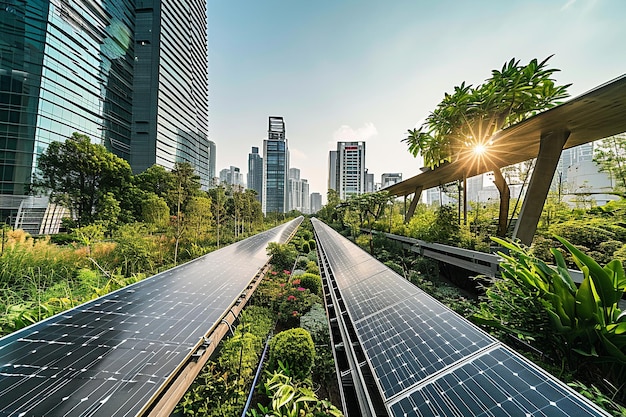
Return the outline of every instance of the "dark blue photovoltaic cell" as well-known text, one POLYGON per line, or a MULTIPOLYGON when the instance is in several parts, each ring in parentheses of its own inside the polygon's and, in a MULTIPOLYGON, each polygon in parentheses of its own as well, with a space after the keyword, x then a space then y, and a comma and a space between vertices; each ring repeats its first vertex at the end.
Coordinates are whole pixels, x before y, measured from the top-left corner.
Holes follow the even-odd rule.
POLYGON ((174 370, 182 364, 194 348, 246 288, 268 259, 266 248, 269 241, 284 242, 300 224, 300 218, 119 290, 0 339, 0 415, 18 415, 119 416, 136 415, 158 393, 174 370))
POLYGON ((409 297, 422 292, 415 286, 407 282, 402 282, 397 280, 394 273, 385 267, 385 269, 367 279, 361 281, 356 284, 343 288, 341 292, 346 304, 350 306, 348 311, 350 316, 353 321, 359 320, 384 308, 392 305, 402 300, 399 296, 405 297, 409 297))
POLYGON ((494 340, 477 328, 468 323, 456 314, 424 294, 419 294, 413 298, 407 299, 355 323, 355 328, 383 391, 385 400, 389 398, 427 377, 488 346, 494 344, 494 340))
POLYGON ((355 333, 373 373, 383 401, 392 417, 455 417, 478 416, 492 417, 607 416, 604 412, 522 357, 502 346, 499 342, 404 279, 390 270, 326 225, 314 219, 313 223, 320 247, 327 258, 338 291, 337 298, 342 300, 355 333))
POLYGON ((516 355, 504 347, 499 347, 491 351, 469 360, 459 367, 427 384, 416 389, 390 406, 392 416, 423 417, 448 416, 485 416, 512 417, 523 416, 546 417, 597 416, 607 415, 575 396, 561 384, 516 355))

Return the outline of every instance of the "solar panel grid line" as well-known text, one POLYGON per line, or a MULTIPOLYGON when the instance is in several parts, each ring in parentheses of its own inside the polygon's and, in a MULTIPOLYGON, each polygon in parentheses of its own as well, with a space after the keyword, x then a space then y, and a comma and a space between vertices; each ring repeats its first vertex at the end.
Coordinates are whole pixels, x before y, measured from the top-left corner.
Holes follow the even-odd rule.
MULTIPOLYGON (((375 381, 383 396, 387 409, 391 416, 525 416, 559 416, 572 415, 606 416, 606 413, 534 364, 506 347, 482 330, 423 292, 409 295, 396 291, 396 299, 372 313, 361 317, 353 322, 359 345, 363 347, 366 360, 376 377, 375 381)), ((321 228, 319 245, 334 254, 331 260, 344 258, 335 264, 333 273, 340 275, 352 257, 354 245, 325 225, 314 221, 316 232, 321 228)), ((353 317, 360 301, 368 302, 372 293, 359 300, 358 290, 366 294, 366 288, 375 284, 376 280, 364 279, 348 287, 355 295, 351 304, 349 295, 344 296, 348 317, 353 317)), ((385 285, 392 288, 391 281, 405 280, 394 272, 389 276, 376 271, 378 279, 385 277, 385 285)), ((340 294, 345 288, 338 286, 336 290, 340 294)))
MULTIPOLYGON (((340 311, 336 311, 336 325, 339 331, 340 342, 342 343, 349 369, 343 372, 336 367, 338 382, 343 388, 344 381, 352 384, 358 405, 350 402, 346 397, 343 389, 341 393, 342 407, 345 414, 349 417, 349 410, 356 410, 360 417, 373 417, 377 415, 375 408, 370 398, 364 376, 358 363, 357 357, 350 334, 342 315, 340 311)), ((327 252, 316 233, 317 245, 318 250, 322 255, 318 257, 323 260, 319 265, 325 279, 332 281, 334 278, 327 252)), ((337 294, 332 285, 328 285, 332 305, 338 310, 339 302, 337 298, 337 294)), ((333 349, 335 363, 338 363, 336 349, 333 349)), ((333 333, 331 328, 331 337, 334 337, 333 333)))
POLYGON ((413 392, 418 391, 427 385, 440 378, 440 377, 453 372, 462 367, 474 358, 482 355, 500 347, 500 343, 493 343, 495 344, 488 345, 474 352, 468 356, 451 364, 445 368, 443 368, 436 372, 429 375, 415 384, 395 394, 387 399, 387 404, 392 405, 404 397, 411 394, 413 392))
POLYGON ((0 339, 0 395, 4 400, 0 405, 0 415, 41 415, 45 414, 66 415, 136 415, 143 402, 148 401, 165 382, 169 373, 192 355, 195 346, 213 322, 211 318, 222 313, 229 303, 237 302, 250 284, 251 278, 268 262, 265 247, 268 241, 292 236, 301 222, 301 218, 200 258, 83 304, 0 339), (246 259, 245 263, 228 261, 232 257, 246 259), (197 308, 200 299, 211 306, 197 308), (216 274, 209 273, 213 270, 224 269, 216 274), (109 365, 117 367, 118 371, 110 370, 109 365), (189 296, 194 290, 198 296, 189 296), (188 312, 180 312, 184 308, 189 308, 188 312))

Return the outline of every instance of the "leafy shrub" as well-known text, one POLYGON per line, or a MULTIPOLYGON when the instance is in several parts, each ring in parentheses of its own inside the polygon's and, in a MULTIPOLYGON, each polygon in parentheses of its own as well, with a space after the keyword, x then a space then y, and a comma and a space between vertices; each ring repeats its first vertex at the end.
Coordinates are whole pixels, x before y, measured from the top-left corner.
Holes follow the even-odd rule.
POLYGON ((319 267, 317 266, 316 262, 312 261, 309 261, 307 264, 306 268, 306 272, 311 273, 317 275, 321 274, 320 273, 319 267))
POLYGON ((267 247, 267 253, 272 257, 271 262, 275 270, 291 270, 293 266, 298 255, 298 251, 290 244, 282 244, 274 242, 270 242, 267 247))
POLYGON ((219 359, 219 364, 222 369, 232 375, 237 375, 242 382, 246 383, 251 381, 254 370, 258 361, 258 352, 262 349, 263 343, 261 338, 251 333, 243 333, 239 332, 224 342, 219 359))
POLYGON ((279 333, 270 341, 270 354, 268 364, 268 368, 271 373, 279 369, 279 361, 286 363, 292 371, 295 378, 300 380, 304 380, 310 377, 315 355, 315 347, 313 341, 309 332, 301 328, 294 328, 279 333))
POLYGON ((309 332, 316 346, 326 344, 329 342, 329 331, 325 309, 321 304, 314 304, 309 312, 303 315, 300 322, 302 328, 309 332))
POLYGON ((322 285, 321 276, 310 273, 304 273, 298 277, 300 280, 300 286, 309 290, 313 294, 317 294, 315 295, 321 296, 322 285))
MULTIPOLYGON (((482 306, 481 313, 476 316, 481 322, 515 334, 527 334, 531 339, 545 337, 562 360, 573 369, 578 369, 593 374, 601 373, 605 379, 615 386, 622 386, 626 372, 626 315, 621 312, 618 303, 626 292, 626 278, 621 262, 614 260, 603 267, 563 238, 555 237, 566 247, 576 264, 584 274, 584 281, 578 287, 573 281, 567 270, 564 258, 558 250, 552 251, 557 267, 550 267, 544 262, 528 254, 526 248, 515 243, 492 238, 508 250, 509 254, 499 253, 505 259, 500 265, 504 283, 508 291, 486 291, 492 306, 482 306), (524 298, 527 305, 518 311, 514 303, 524 298), (512 328, 510 320, 515 320, 520 326, 520 330, 512 328), (511 312, 520 317, 515 318, 511 312), (527 311, 532 303, 532 309, 527 311)), ((622 392, 615 397, 622 402, 626 397, 626 393, 622 392)))
POLYGON ((312 240, 309 240, 308 245, 309 243, 310 250, 312 250, 312 251, 316 249, 316 241, 314 239, 310 239, 312 240))
POLYGON ((386 261, 384 262, 385 266, 386 266, 391 269, 399 275, 403 277, 405 276, 404 273, 404 269, 402 266, 398 264, 393 261, 386 261))
POLYGON ((310 261, 317 263, 317 255, 315 251, 312 251, 307 254, 307 257, 309 260, 310 261))
POLYGON ((287 367, 283 367, 279 370, 270 375, 264 384, 266 394, 270 400, 269 406, 258 405, 260 413, 255 410, 251 412, 253 417, 294 417, 298 416, 333 417, 343 417, 343 414, 329 400, 319 400, 315 393, 307 382, 298 380, 290 375, 290 371, 287 367))
POLYGON ((241 314, 239 318, 240 322, 240 326, 238 327, 238 331, 250 332, 261 339, 264 340, 274 327, 275 323, 275 314, 269 308, 258 306, 247 306, 241 314))
POLYGON ((296 268, 301 269, 306 269, 306 267, 308 263, 308 258, 305 256, 299 256, 296 262, 296 268))
POLYGON ((310 251, 310 247, 308 242, 304 242, 301 247, 301 252, 304 253, 308 254, 310 251))

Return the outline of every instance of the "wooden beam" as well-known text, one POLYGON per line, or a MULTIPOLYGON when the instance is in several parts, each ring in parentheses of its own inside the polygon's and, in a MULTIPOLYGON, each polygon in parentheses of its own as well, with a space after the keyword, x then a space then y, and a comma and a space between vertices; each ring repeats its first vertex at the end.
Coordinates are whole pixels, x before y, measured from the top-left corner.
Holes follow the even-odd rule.
POLYGON ((557 167, 562 150, 570 134, 569 130, 561 130, 547 133, 541 136, 540 143, 540 147, 534 170, 532 174, 528 189, 514 230, 513 237, 519 239, 524 245, 531 245, 552 181, 553 177, 557 167))
POLYGON ((414 195, 412 200, 408 211, 405 216, 405 223, 408 223, 413 216, 417 205, 420 198, 423 189, 422 185, 415 188, 415 190, 414 195))

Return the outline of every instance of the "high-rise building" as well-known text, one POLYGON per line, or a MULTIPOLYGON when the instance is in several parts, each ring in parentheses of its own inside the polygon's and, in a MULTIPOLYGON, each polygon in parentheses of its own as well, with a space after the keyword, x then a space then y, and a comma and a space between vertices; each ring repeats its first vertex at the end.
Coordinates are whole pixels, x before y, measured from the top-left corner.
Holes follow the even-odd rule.
POLYGON ((381 188, 384 188, 400 182, 402 181, 402 173, 383 173, 381 176, 381 188))
POLYGON ((214 185, 213 184, 213 180, 215 179, 216 175, 216 144, 212 141, 209 140, 209 150, 208 173, 210 182, 210 186, 214 185))
POLYGON ((269 117, 268 138, 264 140, 263 153, 263 176, 262 209, 263 213, 285 213, 288 205, 287 183, 289 164, 289 155, 285 129, 285 124, 282 117, 269 117))
POLYGON ((263 193, 263 158, 260 156, 258 147, 252 147, 251 152, 248 157, 248 165, 247 184, 247 188, 253 190, 257 193, 256 197, 257 201, 261 202, 263 193))
POLYGON ((206 0, 135 0, 134 67, 133 98, 133 121, 130 147, 131 157, 130 162, 134 172, 140 172, 155 164, 172 169, 175 162, 186 161, 194 166, 204 188, 208 188, 209 184, 208 95, 207 69, 206 0))
POLYGON ((332 149, 329 153, 329 165, 328 173, 329 171, 328 184, 328 190, 338 191, 338 186, 337 163, 337 151, 332 149))
POLYGON ((219 179, 221 184, 227 184, 233 186, 243 187, 243 176, 240 171, 240 168, 234 166, 230 166, 229 168, 222 169, 219 175, 219 179))
POLYGON ((364 192, 367 193, 371 193, 375 191, 375 187, 374 174, 368 172, 368 168, 365 171, 365 187, 364 192))
POLYGON ((344 200, 353 195, 359 195, 365 193, 365 142, 361 141, 357 142, 337 142, 337 179, 338 191, 340 199, 344 200))
POLYGON ((310 194, 310 213, 313 214, 317 213, 322 207, 322 196, 319 192, 315 192, 310 194))
POLYGON ((287 207, 287 211, 297 210, 302 212, 302 182, 300 178, 300 170, 297 168, 289 168, 289 173, 287 185, 288 203, 287 207))
POLYGON ((130 0, 87 2, 39 0, 6 0, 0 13, 0 165, 0 209, 3 216, 14 215, 29 192, 39 155, 54 141, 64 141, 75 132, 89 136, 94 143, 102 144, 115 154, 127 160, 136 173, 156 163, 170 169, 178 160, 192 163, 206 188, 209 182, 208 106, 206 65, 207 53, 205 0, 130 0))
POLYGON ((288 189, 288 211, 296 210, 308 215, 310 211, 309 192, 309 187, 308 180, 300 177, 300 170, 296 168, 289 168, 288 189))

